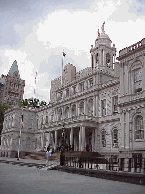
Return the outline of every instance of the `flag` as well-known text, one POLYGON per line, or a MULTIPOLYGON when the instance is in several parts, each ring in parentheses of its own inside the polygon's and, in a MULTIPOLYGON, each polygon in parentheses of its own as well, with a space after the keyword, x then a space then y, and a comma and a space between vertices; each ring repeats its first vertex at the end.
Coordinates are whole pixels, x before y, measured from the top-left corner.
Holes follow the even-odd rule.
POLYGON ((22 130, 23 128, 23 123, 22 125, 22 130))
POLYGON ((98 28, 98 37, 100 37, 100 33, 98 28))
POLYGON ((35 77, 36 80, 37 75, 37 71, 35 77))
POLYGON ((63 50, 63 57, 67 56, 66 55, 63 50))

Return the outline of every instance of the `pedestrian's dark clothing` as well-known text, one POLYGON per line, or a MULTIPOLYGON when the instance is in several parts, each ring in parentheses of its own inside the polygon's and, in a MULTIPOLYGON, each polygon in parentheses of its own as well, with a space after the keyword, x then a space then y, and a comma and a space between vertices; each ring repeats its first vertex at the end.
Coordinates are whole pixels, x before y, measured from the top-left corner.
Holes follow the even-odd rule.
POLYGON ((48 146, 47 149, 48 153, 50 150, 50 146, 48 146))

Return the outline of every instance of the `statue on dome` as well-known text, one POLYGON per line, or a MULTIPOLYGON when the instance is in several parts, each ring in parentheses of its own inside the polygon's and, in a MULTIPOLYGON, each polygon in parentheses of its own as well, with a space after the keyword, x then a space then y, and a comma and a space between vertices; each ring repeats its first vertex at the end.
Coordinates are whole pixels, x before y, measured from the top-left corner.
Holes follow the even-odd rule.
POLYGON ((104 23, 103 23, 101 28, 102 30, 102 34, 105 34, 104 28, 105 20, 104 23))

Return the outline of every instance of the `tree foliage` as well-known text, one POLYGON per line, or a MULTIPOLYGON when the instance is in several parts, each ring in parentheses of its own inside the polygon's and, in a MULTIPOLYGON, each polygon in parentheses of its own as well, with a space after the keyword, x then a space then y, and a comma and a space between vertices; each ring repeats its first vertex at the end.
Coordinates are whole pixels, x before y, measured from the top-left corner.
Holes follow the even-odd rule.
POLYGON ((10 108, 10 106, 5 104, 0 104, 0 135, 3 127, 4 116, 4 112, 9 108, 10 108))
POLYGON ((26 107, 39 108, 41 106, 47 105, 48 104, 44 101, 41 101, 40 103, 39 99, 33 98, 28 98, 30 99, 20 100, 18 102, 21 108, 22 107, 26 107))

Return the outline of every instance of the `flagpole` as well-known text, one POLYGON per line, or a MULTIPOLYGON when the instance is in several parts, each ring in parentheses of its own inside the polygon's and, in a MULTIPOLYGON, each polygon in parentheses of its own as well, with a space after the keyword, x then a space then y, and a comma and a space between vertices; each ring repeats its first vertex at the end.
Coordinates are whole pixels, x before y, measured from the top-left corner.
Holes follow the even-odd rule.
MULTIPOLYGON (((63 74, 63 54, 62 56, 62 72, 63 74)), ((62 75, 61 76, 61 85, 62 83, 62 75)))
POLYGON ((36 90, 35 92, 36 88, 36 83, 37 71, 36 72, 35 79, 34 92, 34 98, 36 98, 35 94, 36 90))
MULTIPOLYGON (((65 55, 64 50, 63 48, 62 57, 62 73, 63 75, 63 57, 65 57, 66 53, 65 55)), ((61 85, 62 83, 62 76, 61 77, 61 85)))

